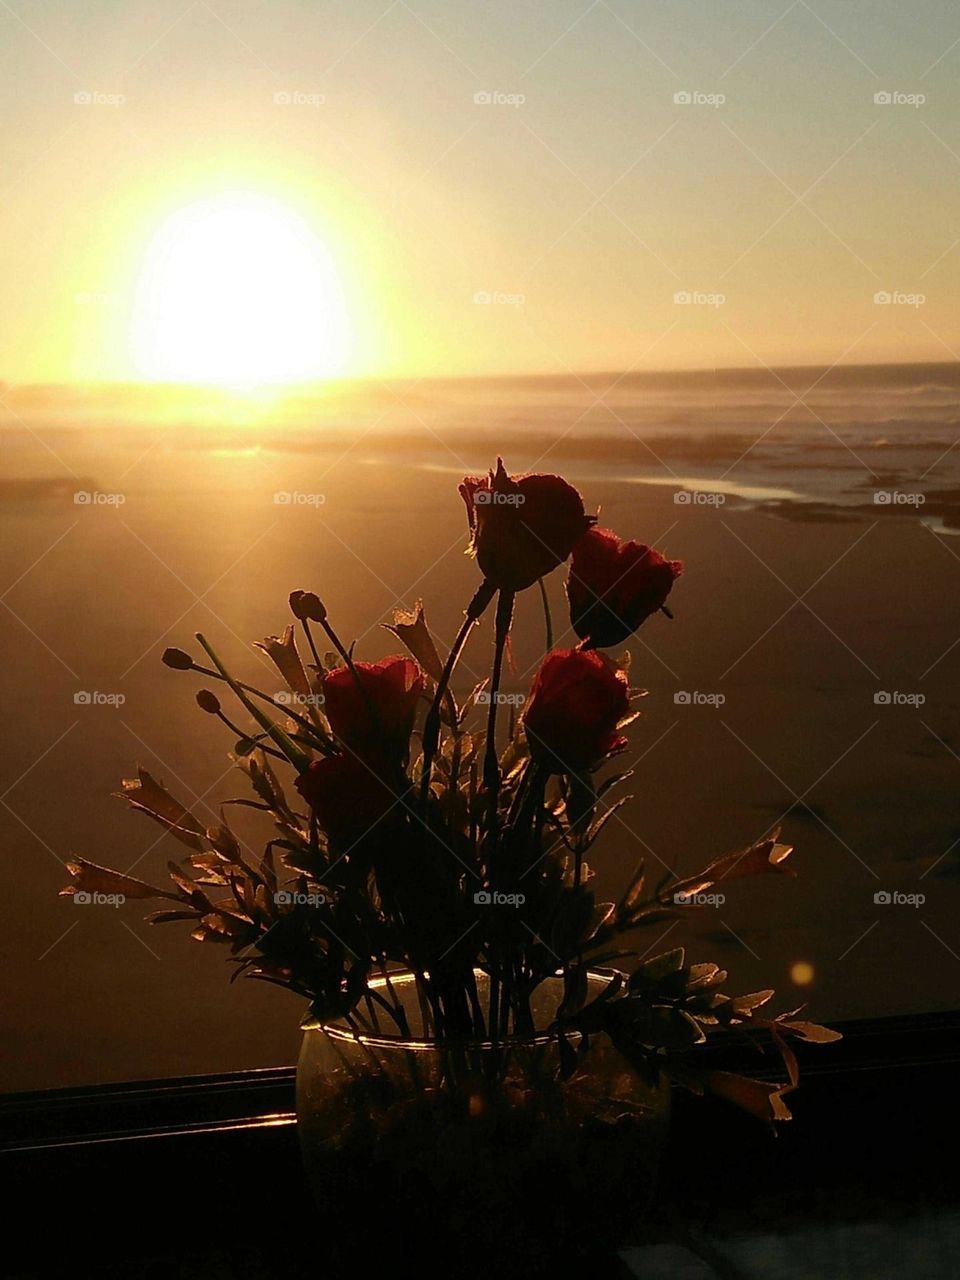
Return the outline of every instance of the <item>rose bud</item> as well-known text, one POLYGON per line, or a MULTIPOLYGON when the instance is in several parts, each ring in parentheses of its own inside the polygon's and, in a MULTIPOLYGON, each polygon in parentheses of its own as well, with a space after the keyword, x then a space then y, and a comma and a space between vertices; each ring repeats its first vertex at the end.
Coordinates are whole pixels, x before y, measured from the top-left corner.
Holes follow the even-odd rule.
POLYGON ((402 816, 402 808, 396 797, 380 776, 383 770, 350 754, 336 754, 314 761, 298 777, 295 784, 299 793, 310 806, 320 828, 325 832, 332 847, 345 852, 371 832, 386 837, 388 823, 392 831, 395 822, 387 817, 392 813, 398 821, 402 816))
POLYGON ((324 712, 336 737, 353 751, 365 755, 376 753, 396 762, 406 759, 418 701, 427 684, 426 677, 416 662, 409 657, 391 656, 374 663, 354 662, 356 674, 347 667, 341 667, 323 675, 324 712))
POLYGON ((297 619, 303 621, 308 620, 323 623, 328 615, 324 606, 315 593, 299 590, 289 593, 289 604, 292 612, 297 619))
POLYGON ((471 548, 486 579, 502 590, 518 591, 528 587, 554 569, 568 557, 576 543, 596 519, 586 515, 580 493, 559 476, 542 473, 510 478, 499 458, 496 471, 485 477, 465 477, 458 489, 466 505, 471 537, 471 548))
POLYGON ((610 529, 592 528, 585 533, 573 550, 567 589, 572 627, 588 648, 603 647, 620 643, 639 628, 645 620, 664 606, 674 581, 683 570, 679 560, 667 560, 656 550, 635 541, 622 542, 610 529))
POLYGON ((221 705, 219 700, 213 692, 206 689, 202 689, 196 693, 196 699, 197 703, 202 710, 212 715, 218 715, 221 710, 221 705))
POLYGON ((189 670, 193 668, 194 664, 193 658, 186 652, 177 648, 169 647, 163 651, 162 660, 164 664, 173 669, 180 670, 189 670))
POLYGON ((625 744, 627 739, 617 732, 618 723, 629 714, 630 704, 626 676, 601 654, 579 650, 554 650, 545 658, 534 680, 523 717, 528 742, 532 756, 552 772, 584 772, 596 765, 607 755, 625 744))

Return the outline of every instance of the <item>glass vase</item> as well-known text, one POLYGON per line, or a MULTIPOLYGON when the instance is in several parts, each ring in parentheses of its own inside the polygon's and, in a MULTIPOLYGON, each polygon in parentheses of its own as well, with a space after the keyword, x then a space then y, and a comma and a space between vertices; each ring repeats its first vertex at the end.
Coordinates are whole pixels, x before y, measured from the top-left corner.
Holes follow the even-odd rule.
MULTIPOLYGON (((561 1081, 558 1036, 547 1032, 563 994, 562 978, 547 978, 532 995, 533 1034, 502 1039, 437 1044, 426 1031, 415 975, 404 973, 370 983, 379 997, 402 1010, 410 1036, 400 1036, 377 1002, 361 1004, 364 1025, 333 1022, 305 1032, 297 1073, 297 1117, 305 1168, 321 1214, 318 1228, 326 1267, 337 1275, 354 1275, 371 1248, 382 1252, 384 1265, 448 1269, 451 1275, 530 1274, 530 1269, 610 1257, 650 1201, 669 1114, 669 1084, 641 1079, 604 1034, 592 1035, 571 1076, 561 1081)), ((605 989, 612 975, 606 970, 588 976, 588 1001, 605 989)), ((486 1008, 489 978, 478 969, 475 974, 480 1004, 486 1008)), ((569 1035, 570 1051, 577 1052, 579 1036, 569 1035)))

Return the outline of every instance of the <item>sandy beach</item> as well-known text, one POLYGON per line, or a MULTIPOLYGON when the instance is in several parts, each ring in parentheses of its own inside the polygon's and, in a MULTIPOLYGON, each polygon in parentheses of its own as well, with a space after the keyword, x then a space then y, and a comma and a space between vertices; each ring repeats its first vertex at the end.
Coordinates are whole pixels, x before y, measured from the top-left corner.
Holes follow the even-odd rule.
MULTIPOLYGON (((5 745, 0 776, 4 961, 19 973, 3 994, 4 1089, 30 1088, 289 1063, 298 1051, 299 1002, 253 982, 230 988, 224 954, 186 943, 175 925, 149 929, 138 910, 82 907, 56 896, 72 853, 156 879, 181 848, 109 795, 140 764, 159 776, 207 822, 244 785, 227 760, 230 736, 193 704, 198 679, 162 667, 160 653, 203 630, 238 670, 272 687, 250 642, 283 628, 289 589, 313 588, 366 660, 397 650, 378 624, 422 597, 440 643, 449 643, 476 581, 456 480, 494 461, 484 432, 387 442, 355 431, 353 445, 227 436, 219 447, 184 426, 170 432, 14 431, 4 437, 4 483, 0 490, 0 643, 4 656, 5 745), (123 498, 75 503, 76 490, 123 498)), ((960 542, 932 527, 928 511, 870 501, 877 481, 858 471, 865 501, 792 503, 733 492, 701 502, 674 478, 695 470, 718 477, 720 443, 685 441, 686 467, 666 442, 644 437, 669 466, 644 480, 633 473, 644 443, 617 454, 576 429, 538 465, 576 482, 603 523, 685 560, 687 568, 671 599, 675 621, 654 617, 629 644, 634 681, 650 690, 631 739, 632 800, 609 828, 597 862, 599 896, 609 896, 636 859, 692 871, 700 861, 755 840, 779 822, 796 849, 797 879, 732 885, 725 904, 686 915, 668 931, 697 958, 721 960, 742 988, 776 984, 783 1008, 805 1002, 823 1019, 953 1007, 960 978, 960 786, 960 542), (874 901, 877 893, 923 895, 923 903, 874 901)), ((508 688, 523 692, 542 651, 544 631, 537 591, 520 599, 508 688)), ((492 631, 487 622, 473 636, 458 683, 461 695, 486 671, 492 631)), ((507 465, 517 472, 534 463, 543 447, 517 429, 501 432, 507 465)), ((782 467, 752 481, 788 487, 804 459, 781 454, 782 467)), ((560 571, 548 582, 559 643, 567 626, 560 571)), ((642 943, 653 948, 668 928, 660 924, 642 943)), ((952 498, 952 477, 928 478, 952 498)))

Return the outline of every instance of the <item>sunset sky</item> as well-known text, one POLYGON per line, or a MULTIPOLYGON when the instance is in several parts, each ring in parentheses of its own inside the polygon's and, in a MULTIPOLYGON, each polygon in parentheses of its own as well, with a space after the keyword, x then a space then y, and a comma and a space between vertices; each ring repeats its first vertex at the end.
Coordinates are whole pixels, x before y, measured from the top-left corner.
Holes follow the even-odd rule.
POLYGON ((90 380, 282 381, 335 374, 391 376, 960 358, 960 203, 960 10, 947 0, 671 2, 389 0, 188 0, 167 4, 86 0, 0 2, 0 379, 10 382, 90 380))

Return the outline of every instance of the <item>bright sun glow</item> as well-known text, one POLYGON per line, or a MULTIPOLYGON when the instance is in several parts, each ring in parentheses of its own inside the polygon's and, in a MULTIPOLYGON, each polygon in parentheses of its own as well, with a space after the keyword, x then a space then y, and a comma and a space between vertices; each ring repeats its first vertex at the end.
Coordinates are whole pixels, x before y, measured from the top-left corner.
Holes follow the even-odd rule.
POLYGON ((333 375, 342 371, 350 352, 352 334, 340 282, 327 249, 297 214, 273 200, 246 193, 226 193, 183 208, 165 223, 150 246, 139 284, 133 327, 133 356, 140 373, 153 380, 210 383, 240 388, 333 375))

